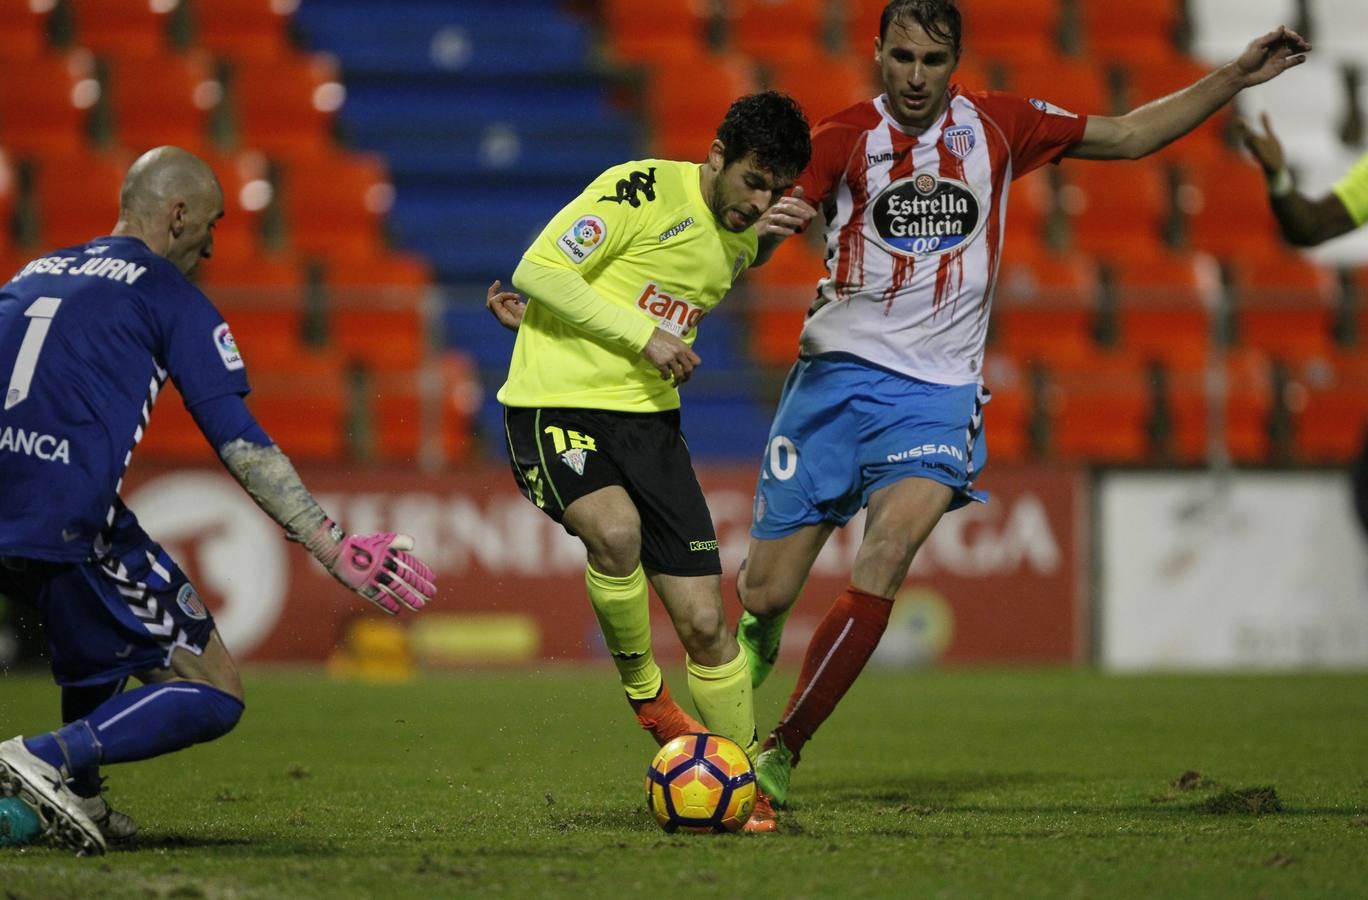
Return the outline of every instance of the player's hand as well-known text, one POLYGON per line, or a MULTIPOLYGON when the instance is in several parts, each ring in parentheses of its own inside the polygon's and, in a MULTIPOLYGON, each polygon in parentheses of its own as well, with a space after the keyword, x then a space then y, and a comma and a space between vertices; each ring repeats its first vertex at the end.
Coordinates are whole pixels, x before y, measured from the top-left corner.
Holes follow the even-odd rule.
POLYGON ((781 198, 766 210, 759 218, 754 226, 759 238, 775 241, 782 240, 806 228, 817 212, 804 198, 804 188, 797 186, 790 195, 781 198))
POLYGON ((1237 117, 1235 121, 1236 133, 1241 142, 1255 158, 1267 176, 1271 177, 1283 169, 1285 165, 1285 158, 1282 146, 1274 132, 1268 114, 1261 113, 1262 133, 1256 131, 1242 118, 1237 117))
POLYGON ((701 358, 681 339, 657 327, 641 353, 661 374, 662 379, 672 380, 676 386, 681 385, 689 379, 694 369, 701 364, 701 358))
POLYGON ((505 328, 515 331, 520 327, 526 308, 526 302, 518 293, 510 291, 502 291, 501 280, 495 280, 487 289, 486 307, 505 328))
POLYGON ((375 534, 345 536, 329 550, 320 555, 320 560, 337 580, 390 615, 395 615, 403 608, 415 611, 423 609, 436 593, 433 570, 407 551, 414 549, 413 539, 407 535, 388 533, 375 534))
POLYGON ((1270 80, 1288 69, 1305 62, 1307 52, 1311 51, 1311 44, 1300 35, 1283 25, 1274 31, 1255 39, 1235 61, 1235 65, 1243 77, 1245 87, 1256 85, 1270 80))

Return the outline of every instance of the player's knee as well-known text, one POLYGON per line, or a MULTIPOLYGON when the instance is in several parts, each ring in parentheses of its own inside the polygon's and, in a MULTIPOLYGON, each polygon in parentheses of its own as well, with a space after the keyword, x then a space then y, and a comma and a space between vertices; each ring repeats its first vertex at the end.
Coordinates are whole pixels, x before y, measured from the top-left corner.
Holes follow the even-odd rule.
POLYGON ((691 610, 686 616, 677 620, 679 636, 683 645, 691 658, 709 665, 721 664, 718 662, 706 662, 721 653, 729 638, 723 613, 720 607, 705 606, 691 610))
POLYGON ((779 580, 762 576, 749 569, 743 569, 738 584, 738 594, 744 608, 751 613, 760 616, 772 616, 783 612, 789 608, 796 599, 796 592, 784 588, 779 580))
POLYGON ((585 535, 584 540, 591 565, 599 572, 615 577, 624 577, 631 574, 640 562, 640 523, 635 521, 605 523, 592 535, 585 535))
POLYGON ((240 720, 245 708, 243 701, 239 698, 216 688, 206 686, 203 690, 202 725, 202 733, 197 742, 212 740, 227 734, 235 727, 240 720))

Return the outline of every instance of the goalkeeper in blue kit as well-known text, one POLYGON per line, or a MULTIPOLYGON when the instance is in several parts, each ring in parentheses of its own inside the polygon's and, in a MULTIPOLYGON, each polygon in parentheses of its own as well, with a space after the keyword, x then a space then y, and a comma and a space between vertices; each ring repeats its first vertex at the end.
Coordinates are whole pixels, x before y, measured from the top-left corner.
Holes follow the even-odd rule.
POLYGON ((394 534, 347 535, 318 507, 287 458, 257 424, 243 400, 249 389, 242 357, 224 318, 186 277, 212 252, 214 224, 223 216, 223 193, 210 167, 185 150, 165 146, 145 153, 129 168, 121 189, 118 222, 109 235, 32 260, 0 288, 0 523, 0 595, 38 609, 62 697, 63 728, 0 742, 0 794, 18 797, 38 814, 49 841, 91 855, 137 831, 132 819, 111 809, 101 793, 100 765, 151 758, 219 737, 233 729, 243 712, 243 691, 236 667, 192 583, 165 550, 150 538, 118 497, 123 476, 165 379, 172 378, 197 424, 228 470, 263 509, 346 586, 390 613, 423 608, 435 594, 432 570, 411 554, 412 538, 394 534), (130 676, 142 685, 124 690, 130 676))

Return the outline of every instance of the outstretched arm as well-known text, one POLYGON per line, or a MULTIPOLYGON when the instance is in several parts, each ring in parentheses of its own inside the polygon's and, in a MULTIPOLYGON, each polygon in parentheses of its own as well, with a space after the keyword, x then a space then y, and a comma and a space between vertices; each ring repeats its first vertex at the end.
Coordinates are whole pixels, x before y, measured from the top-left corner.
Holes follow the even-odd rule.
POLYGON ((1268 81, 1304 61, 1311 45, 1298 34, 1283 26, 1254 40, 1237 59, 1217 69, 1186 88, 1151 102, 1119 117, 1089 116, 1082 140, 1066 153, 1071 157, 1093 159, 1136 159, 1154 152, 1194 129, 1243 89, 1268 81))
POLYGON ((216 448, 226 468, 266 514, 284 528, 289 538, 302 544, 340 582, 392 616, 403 608, 418 611, 435 596, 434 576, 430 568, 406 551, 413 549, 413 538, 399 534, 346 535, 321 509, 284 453, 265 436, 238 395, 229 395, 200 403, 189 409, 203 433, 216 448))
POLYGON ((1254 131, 1243 119, 1237 119, 1237 127, 1242 142, 1259 163, 1268 181, 1270 205, 1286 240, 1296 246, 1311 247, 1355 229, 1356 224, 1341 198, 1331 191, 1314 200, 1297 190, 1286 164, 1281 144, 1273 130, 1268 116, 1265 112, 1261 117, 1263 132, 1254 131))

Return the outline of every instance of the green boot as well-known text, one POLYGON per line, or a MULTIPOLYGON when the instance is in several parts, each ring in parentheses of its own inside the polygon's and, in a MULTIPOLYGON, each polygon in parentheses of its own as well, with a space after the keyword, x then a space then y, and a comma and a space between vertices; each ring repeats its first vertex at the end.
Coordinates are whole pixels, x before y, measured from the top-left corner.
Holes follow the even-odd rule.
POLYGON ((757 688, 761 686, 772 670, 778 657, 783 628, 789 614, 788 610, 774 617, 761 618, 745 610, 738 620, 736 638, 747 651, 752 687, 757 688))

